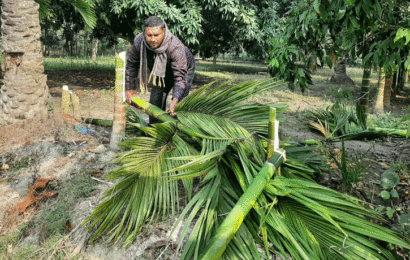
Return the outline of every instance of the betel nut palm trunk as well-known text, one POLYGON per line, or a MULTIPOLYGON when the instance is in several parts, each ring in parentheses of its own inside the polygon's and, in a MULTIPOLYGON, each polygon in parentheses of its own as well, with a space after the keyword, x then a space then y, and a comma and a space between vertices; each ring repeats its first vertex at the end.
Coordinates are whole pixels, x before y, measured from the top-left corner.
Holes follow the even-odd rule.
POLYGON ((125 137, 126 117, 126 106, 123 99, 124 95, 123 91, 124 89, 124 79, 126 54, 127 53, 123 52, 119 54, 116 54, 115 63, 116 78, 115 83, 114 109, 113 127, 111 135, 110 145, 111 149, 117 150, 119 149, 118 144, 123 137, 125 137))
POLYGON ((48 113, 47 104, 49 93, 46 81, 47 77, 44 73, 43 60, 40 41, 41 29, 39 21, 39 5, 33 0, 2 0, 2 42, 3 52, 2 71, 4 76, 4 80, 1 90, 0 106, 1 110, 0 117, 0 124, 12 124, 26 119, 35 120, 39 120, 47 117, 48 113))

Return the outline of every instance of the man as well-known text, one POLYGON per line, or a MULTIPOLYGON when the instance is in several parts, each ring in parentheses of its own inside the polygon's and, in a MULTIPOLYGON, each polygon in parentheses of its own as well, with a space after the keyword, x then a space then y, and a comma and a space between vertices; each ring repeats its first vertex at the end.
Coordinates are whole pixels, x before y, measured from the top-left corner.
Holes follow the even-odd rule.
MULTIPOLYGON (((156 16, 151 16, 145 21, 144 28, 144 32, 136 36, 128 56, 126 70, 126 95, 127 103, 130 104, 132 97, 137 96, 137 86, 142 91, 146 90, 148 86, 151 88, 150 103, 164 110, 166 109, 166 100, 169 92, 173 88, 172 101, 169 109, 171 116, 175 116, 175 108, 178 103, 189 94, 194 76, 195 70, 195 61, 193 56, 187 47, 174 35, 169 30, 165 22, 156 16)), ((154 118, 150 117, 150 124, 159 122, 154 118)))

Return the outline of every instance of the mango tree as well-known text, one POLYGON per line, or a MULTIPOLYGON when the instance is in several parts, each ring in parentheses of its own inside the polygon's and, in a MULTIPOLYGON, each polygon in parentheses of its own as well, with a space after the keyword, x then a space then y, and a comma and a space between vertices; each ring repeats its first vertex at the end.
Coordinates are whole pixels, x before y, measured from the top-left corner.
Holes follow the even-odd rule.
POLYGON ((271 74, 284 79, 289 82, 291 89, 298 85, 304 90, 311 79, 309 67, 318 60, 318 66, 323 66, 325 62, 331 68, 333 64, 332 60, 345 53, 354 58, 361 58, 364 71, 362 79, 360 103, 368 112, 371 69, 375 67, 384 67, 386 71, 396 70, 396 62, 401 62, 399 55, 403 47, 403 42, 393 41, 398 28, 408 25, 408 21, 396 10, 401 10, 409 5, 406 1, 398 0, 381 1, 377 0, 368 1, 360 0, 316 1, 296 1, 293 9, 289 12, 288 23, 279 39, 274 39, 275 44, 271 51, 270 68, 271 74), (296 62, 303 62, 303 66, 295 66, 296 62))

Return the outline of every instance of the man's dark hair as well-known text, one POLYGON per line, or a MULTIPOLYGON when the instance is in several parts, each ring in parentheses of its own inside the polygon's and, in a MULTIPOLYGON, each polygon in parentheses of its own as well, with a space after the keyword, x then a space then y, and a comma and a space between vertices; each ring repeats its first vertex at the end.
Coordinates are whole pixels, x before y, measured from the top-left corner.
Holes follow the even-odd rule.
POLYGON ((148 27, 154 27, 161 26, 164 30, 165 26, 165 22, 163 20, 156 16, 151 16, 147 18, 144 24, 144 29, 148 27))

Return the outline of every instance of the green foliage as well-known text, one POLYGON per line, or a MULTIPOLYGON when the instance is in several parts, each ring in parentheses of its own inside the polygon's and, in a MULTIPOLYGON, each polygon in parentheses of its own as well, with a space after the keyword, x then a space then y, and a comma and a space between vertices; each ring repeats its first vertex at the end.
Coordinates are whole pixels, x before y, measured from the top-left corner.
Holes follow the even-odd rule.
POLYGON ((400 181, 400 179, 396 172, 394 172, 390 170, 386 170, 381 176, 381 184, 380 184, 383 189, 387 189, 385 190, 391 189, 398 185, 400 181))
POLYGON ((368 164, 364 162, 363 158, 364 159, 373 147, 369 148, 365 153, 361 155, 355 154, 348 160, 348 156, 346 155, 345 144, 342 139, 342 147, 340 157, 339 159, 339 155, 329 154, 341 172, 342 177, 342 181, 344 189, 348 191, 352 191, 353 185, 358 183, 361 179, 361 175, 368 169, 368 164))
MULTIPOLYGON (((93 1, 85 0, 64 0, 63 3, 67 3, 73 6, 81 15, 88 29, 93 29, 96 25, 96 21, 97 21, 95 12, 94 10, 95 6, 93 1)), ((50 9, 49 11, 51 0, 36 0, 36 2, 40 4, 40 14, 41 18, 44 18, 50 15, 50 9)))
POLYGON ((61 244, 63 244, 67 238, 59 234, 56 234, 48 238, 42 243, 39 245, 20 243, 19 244, 15 237, 19 237, 21 233, 18 231, 8 235, 0 237, 0 258, 7 260, 16 260, 37 259, 41 260, 50 259, 60 260, 69 259, 79 259, 76 257, 70 257, 69 252, 66 246, 62 247, 61 244), (12 254, 7 253, 7 247, 11 245, 12 247, 12 254))
MULTIPOLYGON (((308 69, 297 66, 295 62, 296 57, 300 53, 296 45, 292 44, 283 40, 272 40, 273 46, 270 51, 270 55, 271 59, 269 63, 269 73, 273 76, 288 82, 289 89, 293 91, 295 90, 295 86, 300 85, 302 92, 306 89, 308 84, 312 84, 311 73, 308 69)), ((301 62, 308 62, 308 60, 304 60, 301 62)))
POLYGON ((69 58, 71 59, 63 58, 44 58, 44 66, 46 70, 97 70, 110 71, 114 71, 115 67, 114 60, 112 57, 99 57, 95 62, 90 59, 84 58, 69 58))
MULTIPOLYGON (((386 170, 381 176, 381 180, 380 184, 383 189, 379 195, 379 196, 383 198, 384 201, 389 202, 399 199, 399 195, 395 187, 399 184, 400 180, 400 179, 397 173, 391 170, 386 170)), ((401 208, 396 206, 388 207, 387 208, 383 206, 379 207, 380 212, 386 211, 385 212, 389 219, 393 218, 395 212, 401 210, 401 208)))
POLYGON ((126 123, 127 121, 126 131, 130 133, 137 134, 135 135, 141 134, 144 132, 140 130, 140 127, 147 127, 148 125, 145 120, 141 117, 140 113, 134 109, 129 107, 127 107, 126 110, 126 123))
POLYGON ((34 163, 35 163, 35 158, 30 156, 26 156, 26 157, 21 158, 17 161, 10 165, 10 169, 13 171, 17 171, 21 169, 25 168, 34 163))
MULTIPOLYGON (((304 70, 308 70, 312 64, 319 67, 325 65, 333 67, 332 54, 337 58, 346 55, 352 58, 362 58, 364 67, 384 67, 388 75, 397 70, 404 57, 408 56, 409 48, 404 39, 409 31, 408 12, 408 1, 400 0, 390 1, 374 0, 339 0, 335 1, 325 0, 320 0, 311 1, 299 0, 294 2, 286 17, 286 22, 281 33, 276 39, 281 39, 272 45, 270 56, 271 66, 282 67, 287 69, 282 71, 274 71, 276 77, 285 79, 291 88, 293 84, 299 85, 302 89, 306 87, 305 82, 292 75, 297 75, 297 69, 293 66, 295 62, 301 62, 304 70), (282 45, 288 48, 297 49, 297 53, 289 53, 288 58, 279 51, 282 45)), ((406 68, 410 63, 410 59, 406 60, 406 68)))
POLYGON ((410 120, 406 120, 406 115, 405 117, 401 119, 398 117, 399 115, 388 112, 385 113, 377 115, 369 115, 368 123, 369 127, 391 128, 401 129, 404 130, 409 128, 410 126, 410 120))
POLYGON ((34 220, 34 227, 39 227, 44 230, 47 237, 56 234, 64 235, 67 230, 64 225, 71 219, 73 207, 79 199, 90 196, 95 184, 91 178, 89 173, 79 172, 63 183, 58 185, 55 187, 58 192, 57 198, 49 205, 43 208, 43 210, 34 220))
POLYGON ((312 128, 320 132, 330 141, 336 141, 352 139, 369 139, 378 138, 386 136, 392 136, 404 138, 409 132, 398 129, 371 127, 367 127, 368 124, 372 124, 374 119, 367 121, 367 117, 362 106, 358 105, 356 106, 356 114, 353 109, 349 109, 342 105, 338 104, 335 104, 330 107, 326 107, 325 109, 317 109, 309 112, 307 124, 312 128))
POLYGON ((410 214, 403 214, 399 216, 399 222, 401 226, 407 233, 410 232, 410 214))
POLYGON ((309 126, 315 129, 320 131, 328 138, 337 137, 352 134, 359 133, 366 130, 366 117, 364 113, 359 109, 359 113, 354 113, 354 109, 350 109, 343 105, 339 104, 335 104, 330 107, 326 107, 325 109, 319 109, 313 110, 308 112, 308 122, 309 126), (320 122, 321 125, 327 125, 329 129, 327 133, 322 130, 317 126, 316 121, 320 122))
MULTIPOLYGON (((269 106, 261 104, 243 102, 253 95, 271 89, 280 84, 268 80, 228 86, 224 85, 211 89, 209 85, 193 92, 176 107, 178 121, 148 103, 135 99, 148 114, 156 115, 166 123, 140 128, 146 135, 126 140, 122 145, 129 150, 123 153, 118 160, 122 165, 109 173, 108 179, 118 181, 105 195, 105 199, 86 220, 89 230, 93 232, 92 240, 108 236, 107 240, 126 245, 132 244, 138 234, 157 220, 165 220, 176 215, 180 193, 177 186, 180 180, 187 194, 192 194, 193 179, 200 176, 199 191, 191 196, 177 222, 185 221, 181 234, 182 259, 196 259, 205 248, 220 225, 258 174, 265 163, 266 153, 263 140, 266 138, 269 106)), ((399 238, 392 231, 370 222, 367 218, 382 219, 380 214, 361 205, 358 199, 329 189, 313 182, 310 177, 325 165, 322 156, 312 153, 312 148, 290 143, 281 143, 286 152, 287 160, 280 168, 281 176, 276 175, 270 180, 250 212, 222 255, 222 259, 257 259, 269 257, 258 251, 258 244, 265 246, 270 253, 283 257, 289 255, 294 259, 392 259, 390 252, 378 246, 372 239, 380 239, 406 248, 410 246, 399 238)))

